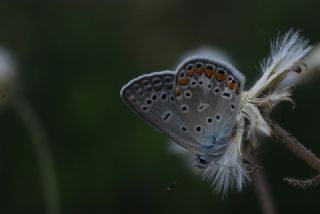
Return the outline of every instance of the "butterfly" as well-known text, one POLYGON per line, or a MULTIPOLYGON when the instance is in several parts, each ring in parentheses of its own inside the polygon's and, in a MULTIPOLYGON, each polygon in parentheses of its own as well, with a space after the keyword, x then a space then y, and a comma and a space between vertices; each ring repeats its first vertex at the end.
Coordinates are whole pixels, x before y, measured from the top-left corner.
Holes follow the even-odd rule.
POLYGON ((120 94, 123 100, 130 108, 147 122, 166 135, 174 142, 183 147, 195 156, 195 164, 198 169, 209 169, 210 163, 213 163, 225 154, 233 134, 236 127, 236 118, 239 111, 241 96, 245 79, 243 75, 234 67, 230 64, 220 59, 215 59, 213 54, 211 55, 198 55, 189 57, 182 61, 174 71, 167 70, 143 75, 136 78, 127 83, 121 90, 120 94))

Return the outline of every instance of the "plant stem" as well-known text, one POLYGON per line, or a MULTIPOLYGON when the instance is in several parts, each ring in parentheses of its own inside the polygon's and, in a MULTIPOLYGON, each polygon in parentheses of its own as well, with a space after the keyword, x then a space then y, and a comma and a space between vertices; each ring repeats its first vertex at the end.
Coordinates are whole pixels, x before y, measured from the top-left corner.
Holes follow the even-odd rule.
POLYGON ((266 120, 268 124, 272 129, 272 133, 275 138, 280 140, 285 146, 299 158, 302 160, 318 172, 320 172, 320 159, 314 154, 304 146, 295 138, 291 135, 289 133, 276 123, 270 119, 266 120))
POLYGON ((260 168, 260 163, 255 155, 251 154, 247 154, 247 158, 253 170, 252 175, 254 186, 256 193, 260 202, 261 208, 264 214, 273 214, 277 213, 275 209, 270 190, 265 174, 262 168, 261 166, 260 168))
POLYGON ((54 169, 54 163, 48 140, 45 132, 36 114, 31 107, 20 95, 11 96, 11 103, 21 118, 29 132, 32 138, 33 147, 39 167, 39 170, 43 188, 43 192, 45 200, 45 208, 47 214, 59 214, 60 212, 58 187, 55 170, 54 169))
POLYGON ((297 187, 304 189, 314 186, 316 186, 320 184, 320 175, 318 175, 312 178, 303 180, 291 178, 285 178, 284 180, 288 182, 290 184, 297 187))

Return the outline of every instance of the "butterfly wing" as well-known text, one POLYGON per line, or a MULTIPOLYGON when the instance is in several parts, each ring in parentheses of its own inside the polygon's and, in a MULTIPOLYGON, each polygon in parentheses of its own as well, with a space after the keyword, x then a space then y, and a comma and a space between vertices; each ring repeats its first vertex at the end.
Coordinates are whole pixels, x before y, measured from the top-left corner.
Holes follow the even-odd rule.
POLYGON ((184 124, 189 128, 191 137, 206 145, 215 145, 212 152, 216 152, 225 147, 228 143, 228 138, 232 133, 235 123, 241 97, 242 88, 244 84, 244 76, 232 66, 222 62, 203 57, 194 57, 188 59, 179 65, 176 71, 177 73, 175 81, 175 95, 177 108, 180 116, 183 120, 184 124))
POLYGON ((228 138, 231 134, 236 122, 236 115, 238 110, 242 88, 244 81, 243 75, 230 65, 207 58, 195 58, 188 59, 179 65, 175 72, 171 71, 154 72, 134 79, 122 88, 121 95, 123 99, 135 112, 141 116, 153 126, 169 136, 172 140, 195 154, 205 156, 213 156, 228 145, 228 138))
POLYGON ((204 155, 208 151, 202 147, 201 143, 190 136, 184 123, 176 107, 176 101, 174 93, 175 83, 175 72, 171 71, 162 71, 140 76, 140 77, 134 79, 122 88, 120 94, 126 104, 153 126, 169 136, 174 141, 195 154, 204 155))

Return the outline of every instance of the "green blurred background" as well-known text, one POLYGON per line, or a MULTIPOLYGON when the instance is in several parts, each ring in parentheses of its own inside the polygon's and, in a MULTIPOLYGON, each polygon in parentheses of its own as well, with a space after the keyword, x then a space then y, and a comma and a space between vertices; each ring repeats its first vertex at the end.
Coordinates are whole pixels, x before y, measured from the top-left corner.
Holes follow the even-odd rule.
MULTIPOLYGON (((269 41, 278 31, 285 32, 291 27, 303 29, 303 34, 314 44, 320 41, 319 14, 320 2, 291 0, 281 1, 272 0, 258 1, 228 1, 138 0, 80 1, 72 0, 59 2, 34 0, 23 3, 16 1, 0 1, 0 45, 10 51, 17 60, 21 80, 20 92, 36 111, 49 138, 57 175, 62 213, 254 213, 262 213, 252 185, 248 186, 242 193, 231 192, 225 200, 213 194, 208 184, 192 174, 181 159, 169 153, 167 139, 139 118, 124 105, 119 96, 120 88, 128 81, 136 76, 158 70, 173 69, 182 54, 189 50, 205 44, 222 48, 234 58, 236 67, 247 76, 247 89, 259 76, 259 61, 269 53, 269 41), (174 192, 165 189, 178 179, 174 192)), ((45 213, 45 205, 38 166, 30 135, 14 108, 9 104, 1 107, 0 178, 0 213, 45 213)), ((280 144, 266 139, 262 144, 260 152, 277 210, 281 213, 300 213, 319 208, 319 187, 303 190, 295 188, 282 181, 283 177, 310 177, 316 173, 294 156, 280 144)), ((294 97, 297 104, 294 110, 290 104, 281 104, 273 114, 274 118, 316 154, 320 154, 318 135, 320 115, 319 89, 320 77, 297 88, 294 97)))

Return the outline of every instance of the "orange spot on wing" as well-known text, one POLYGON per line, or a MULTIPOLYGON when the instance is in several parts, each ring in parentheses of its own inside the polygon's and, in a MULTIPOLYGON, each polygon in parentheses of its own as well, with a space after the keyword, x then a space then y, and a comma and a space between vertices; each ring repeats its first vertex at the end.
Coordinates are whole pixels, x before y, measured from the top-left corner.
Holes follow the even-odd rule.
POLYGON ((237 85, 235 92, 236 90, 236 94, 239 94, 240 93, 240 89, 237 85))
POLYGON ((230 82, 229 81, 228 86, 230 89, 235 89, 236 87, 236 83, 234 82, 230 82))
POLYGON ((182 85, 186 85, 188 82, 187 78, 183 78, 183 79, 178 80, 179 84, 182 85))
POLYGON ((178 88, 176 88, 176 92, 175 90, 176 96, 180 96, 181 94, 181 90, 178 88))
POLYGON ((200 75, 204 72, 203 66, 199 67, 196 67, 195 69, 197 74, 200 75))
POLYGON ((217 72, 215 76, 216 80, 219 81, 224 81, 226 76, 225 74, 218 72, 217 72))
POLYGON ((192 77, 194 76, 194 72, 195 73, 193 68, 186 71, 187 76, 192 77))
POLYGON ((199 70, 201 69, 197 69, 196 72, 198 75, 202 75, 203 71, 203 69, 199 70))
POLYGON ((205 75, 209 78, 210 78, 214 75, 214 71, 212 69, 208 69, 208 67, 205 72, 205 75))

